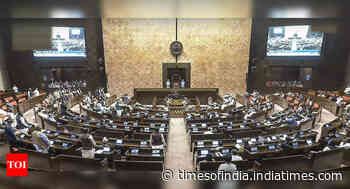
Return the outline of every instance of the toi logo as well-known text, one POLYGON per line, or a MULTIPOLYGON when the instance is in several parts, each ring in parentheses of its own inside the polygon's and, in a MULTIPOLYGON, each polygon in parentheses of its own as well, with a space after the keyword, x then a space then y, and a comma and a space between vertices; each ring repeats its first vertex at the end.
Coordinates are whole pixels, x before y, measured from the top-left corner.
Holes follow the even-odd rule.
POLYGON ((11 153, 6 155, 7 168, 6 175, 9 176, 28 176, 28 154, 11 154, 11 153))

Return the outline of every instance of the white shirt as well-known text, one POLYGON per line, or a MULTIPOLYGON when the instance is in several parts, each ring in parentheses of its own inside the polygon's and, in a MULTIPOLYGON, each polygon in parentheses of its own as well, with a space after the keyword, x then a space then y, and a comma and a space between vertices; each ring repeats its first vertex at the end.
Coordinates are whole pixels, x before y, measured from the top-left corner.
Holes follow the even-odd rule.
POLYGON ((18 87, 16 86, 15 87, 14 85, 13 90, 16 94, 18 91, 18 87))
POLYGON ((5 116, 10 115, 10 117, 12 113, 7 112, 2 109, 0 109, 0 114, 5 115, 5 116))
POLYGON ((342 97, 338 97, 336 101, 336 103, 339 107, 340 106, 343 99, 342 97))
POLYGON ((237 166, 235 164, 231 163, 224 163, 220 165, 218 169, 218 171, 231 172, 233 172, 237 170, 237 166))
POLYGON ((37 90, 34 90, 33 95, 34 96, 39 96, 40 95, 39 90, 35 89, 37 90))

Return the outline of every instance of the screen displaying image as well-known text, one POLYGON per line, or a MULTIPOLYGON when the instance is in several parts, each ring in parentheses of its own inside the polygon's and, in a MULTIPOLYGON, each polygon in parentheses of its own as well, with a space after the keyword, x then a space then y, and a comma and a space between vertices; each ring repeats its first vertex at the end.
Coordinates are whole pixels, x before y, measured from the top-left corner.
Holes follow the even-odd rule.
POLYGON ((227 154, 230 153, 230 149, 223 149, 222 152, 223 154, 227 154))
POLYGON ((132 149, 131 152, 131 154, 136 154, 140 151, 137 149, 132 149))
POLYGON ((39 50, 34 50, 33 53, 34 57, 86 57, 85 33, 84 28, 83 27, 52 27, 51 30, 51 49, 39 50))
POLYGON ((258 150, 258 148, 256 147, 252 147, 251 150, 251 152, 257 152, 258 150))
POLYGON ((323 42, 323 36, 324 36, 323 32, 312 32, 310 25, 301 25, 299 26, 283 26, 269 27, 268 36, 267 47, 267 51, 266 55, 269 56, 320 56, 323 42))
POLYGON ((271 150, 275 150, 277 148, 273 145, 269 146, 268 145, 268 149, 271 150))

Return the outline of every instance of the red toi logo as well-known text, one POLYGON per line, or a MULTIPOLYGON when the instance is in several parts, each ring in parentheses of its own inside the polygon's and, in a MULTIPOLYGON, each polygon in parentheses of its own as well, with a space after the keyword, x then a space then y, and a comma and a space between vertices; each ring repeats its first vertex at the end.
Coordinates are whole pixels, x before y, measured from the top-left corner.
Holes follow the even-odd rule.
POLYGON ((6 175, 9 176, 28 176, 28 154, 7 154, 6 156, 7 164, 7 168, 6 175))

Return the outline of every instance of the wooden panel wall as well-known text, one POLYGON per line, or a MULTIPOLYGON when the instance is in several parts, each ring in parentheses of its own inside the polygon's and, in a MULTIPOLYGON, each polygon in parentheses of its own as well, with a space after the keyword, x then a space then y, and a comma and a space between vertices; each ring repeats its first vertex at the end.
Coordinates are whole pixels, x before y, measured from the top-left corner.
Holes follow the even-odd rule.
MULTIPOLYGON (((132 94, 133 88, 153 88, 162 87, 162 63, 166 63, 175 62, 175 58, 171 54, 169 49, 170 43, 176 39, 175 24, 175 19, 131 19, 103 18, 103 31, 106 68, 109 90, 114 94, 120 94, 127 93, 132 94)), ((244 92, 246 88, 245 85, 245 76, 248 66, 249 52, 251 29, 251 19, 180 19, 178 25, 178 40, 182 42, 184 46, 184 51, 183 55, 179 57, 179 62, 188 62, 192 63, 191 84, 193 88, 220 88, 220 93, 233 92, 244 92)))

